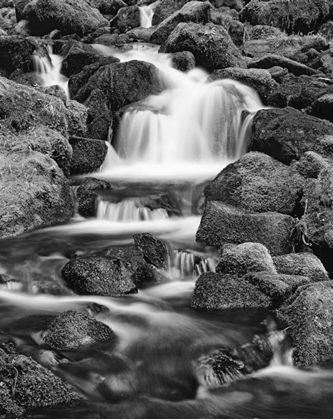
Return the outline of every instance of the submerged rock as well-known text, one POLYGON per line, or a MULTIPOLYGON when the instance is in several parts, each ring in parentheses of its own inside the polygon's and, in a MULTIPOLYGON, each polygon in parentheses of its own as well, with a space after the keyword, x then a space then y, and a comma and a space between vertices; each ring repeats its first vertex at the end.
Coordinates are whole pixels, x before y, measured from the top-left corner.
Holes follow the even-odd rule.
POLYGON ((236 246, 232 246, 223 251, 222 257, 221 257, 216 268, 216 272, 222 274, 232 274, 241 277, 249 272, 263 271, 274 274, 276 271, 272 258, 266 247, 258 243, 247 242, 236 246))
POLYGON ((254 308, 268 308, 272 306, 271 298, 261 292, 259 288, 251 284, 242 278, 240 278, 230 275, 208 272, 201 275, 196 282, 194 293, 191 302, 191 307, 198 309, 217 309, 254 308))
POLYGON ((107 341, 114 342, 115 338, 116 338, 114 332, 107 325, 88 316, 76 310, 69 310, 58 315, 50 324, 42 334, 41 337, 43 344, 57 350, 72 350, 95 345, 107 341))
POLYGON ((314 282, 330 280, 325 268, 320 260, 313 254, 305 252, 303 253, 295 253, 273 257, 273 260, 276 267, 278 273, 285 274, 294 275, 305 276, 309 278, 314 282))
POLYGON ((257 242, 263 244, 269 250, 272 255, 279 255, 291 252, 292 248, 290 237, 291 232, 294 225, 294 219, 290 216, 274 212, 256 213, 247 212, 235 207, 216 201, 207 201, 205 209, 196 236, 196 240, 212 246, 220 246, 226 243, 230 243, 239 244, 245 242, 257 242))

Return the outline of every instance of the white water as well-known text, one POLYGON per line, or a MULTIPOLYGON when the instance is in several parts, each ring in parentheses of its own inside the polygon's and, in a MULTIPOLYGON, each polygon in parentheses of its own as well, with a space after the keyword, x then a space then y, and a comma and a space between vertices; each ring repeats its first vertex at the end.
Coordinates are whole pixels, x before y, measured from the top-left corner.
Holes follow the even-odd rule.
POLYGON ((150 28, 152 25, 152 20, 154 13, 154 9, 155 3, 148 5, 139 6, 140 14, 140 26, 143 28, 150 28))
POLYGON ((32 59, 34 64, 35 70, 39 76, 41 80, 43 87, 58 85, 63 88, 66 94, 67 99, 69 99, 69 95, 68 80, 65 76, 61 74, 61 68, 63 59, 61 56, 53 54, 52 45, 47 47, 51 62, 49 61, 47 57, 41 57, 36 54, 32 54, 32 59))

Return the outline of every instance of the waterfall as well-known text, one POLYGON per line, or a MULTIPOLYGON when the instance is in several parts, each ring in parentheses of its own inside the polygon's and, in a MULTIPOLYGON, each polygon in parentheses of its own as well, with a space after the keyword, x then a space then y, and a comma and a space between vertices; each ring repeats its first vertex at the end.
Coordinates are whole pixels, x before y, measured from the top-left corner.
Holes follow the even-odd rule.
POLYGON ((67 99, 69 99, 68 79, 63 75, 61 73, 61 68, 63 59, 61 56, 53 54, 52 45, 47 47, 49 55, 51 61, 46 57, 41 57, 37 54, 33 54, 32 58, 36 73, 37 73, 41 80, 43 87, 58 85, 62 87, 66 94, 67 99))
POLYGON ((152 20, 154 13, 154 3, 150 5, 147 5, 139 6, 140 14, 140 26, 143 28, 150 28, 152 25, 152 20))

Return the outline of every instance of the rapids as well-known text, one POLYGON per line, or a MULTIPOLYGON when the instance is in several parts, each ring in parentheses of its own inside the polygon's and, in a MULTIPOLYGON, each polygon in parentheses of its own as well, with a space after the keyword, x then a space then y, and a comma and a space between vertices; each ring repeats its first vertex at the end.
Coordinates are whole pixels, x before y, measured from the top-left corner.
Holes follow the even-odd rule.
MULTIPOLYGON (((195 242, 195 233, 199 224, 204 184, 230 163, 246 152, 246 142, 253 114, 262 107, 259 97, 251 88, 230 80, 207 83, 207 74, 198 68, 186 74, 173 70, 170 55, 160 54, 151 46, 134 46, 130 52, 121 53, 104 46, 95 45, 96 50, 105 55, 116 55, 122 60, 140 59, 154 63, 166 88, 159 96, 147 98, 139 108, 134 107, 126 112, 117 135, 110 134, 107 157, 99 172, 89 175, 116 183, 119 188, 114 192, 101 194, 96 205, 96 217, 89 219, 76 215, 68 224, 46 228, 14 238, 0 240, 0 274, 6 274, 16 280, 1 285, 0 306, 0 330, 11 336, 22 353, 30 356, 68 382, 86 398, 86 403, 79 407, 36 410, 29 413, 30 418, 301 418, 332 418, 333 371, 321 368, 301 370, 290 365, 291 349, 282 350, 277 341, 272 366, 230 384, 212 389, 199 381, 192 364, 199 357, 213 350, 237 346, 249 342, 255 334, 267 332, 268 312, 255 310, 199 311, 189 308, 196 278, 204 271, 214 271, 219 250, 206 248, 195 242), (143 287, 137 294, 119 298, 75 295, 67 288, 61 276, 61 268, 77 250, 88 252, 112 246, 133 244, 132 234, 146 231, 165 240, 172 250, 173 256, 167 275, 172 279, 171 283, 143 287), (75 307, 110 326, 118 336, 117 346, 92 347, 87 351, 52 352, 40 345, 38 340, 44 318, 75 307), (160 194, 166 195, 172 207, 168 210, 150 204, 160 194), (101 306, 108 308, 108 312, 100 311, 101 306)), ((52 58, 52 64, 35 56, 36 68, 46 86, 63 80, 60 74, 61 58, 52 58)), ((73 183, 82 182, 79 176, 73 183)))

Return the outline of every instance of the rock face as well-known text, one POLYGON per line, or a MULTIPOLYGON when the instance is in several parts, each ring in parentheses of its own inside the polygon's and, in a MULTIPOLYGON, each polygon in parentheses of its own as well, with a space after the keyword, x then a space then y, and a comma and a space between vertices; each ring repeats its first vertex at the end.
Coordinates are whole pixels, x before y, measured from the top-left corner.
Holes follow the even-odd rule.
POLYGON ((103 163, 107 152, 107 147, 105 141, 94 140, 76 139, 71 141, 73 152, 71 163, 70 172, 72 175, 89 173, 98 171, 103 163))
POLYGON ((276 212, 293 215, 296 206, 302 197, 302 192, 305 181, 296 170, 285 165, 265 154, 261 153, 247 153, 239 160, 229 165, 211 182, 207 186, 205 190, 206 201, 220 201, 226 204, 238 207, 251 212, 276 212))
POLYGON ((288 299, 283 306, 277 312, 278 319, 285 324, 289 326, 288 334, 291 338, 294 349, 293 356, 294 362, 297 366, 319 364, 327 360, 332 360, 333 346, 332 326, 333 320, 333 310, 332 306, 333 298, 333 283, 330 281, 325 281, 299 287, 295 294, 288 299))
POLYGON ((156 267, 162 269, 166 270, 169 266, 169 261, 170 257, 168 248, 164 242, 148 233, 144 233, 140 234, 136 234, 133 236, 134 242, 137 248, 140 249, 145 259, 156 267))
POLYGON ((61 69, 61 73, 68 77, 81 72, 84 67, 102 59, 101 55, 95 50, 92 46, 84 44, 80 42, 72 40, 64 46, 60 52, 63 57, 63 60, 61 69))
POLYGON ((240 13, 242 21, 247 21, 254 25, 268 25, 280 28, 288 33, 297 32, 307 33, 319 27, 324 18, 328 17, 330 10, 330 2, 327 0, 298 0, 297 2, 289 1, 271 0, 267 1, 263 0, 251 0, 240 13))
POLYGON ((223 275, 215 273, 205 273, 200 276, 196 282, 194 293, 191 303, 191 307, 199 309, 223 309, 246 308, 269 308, 272 304, 271 299, 260 291, 257 287, 242 279, 229 275, 223 275))
POLYGON ((121 296, 130 293, 136 293, 137 289, 136 285, 131 278, 130 274, 124 264, 118 259, 95 258, 91 259, 78 258, 68 262, 64 267, 62 271, 63 277, 70 288, 79 294, 83 294, 109 296, 121 296))
POLYGON ((109 341, 111 342, 115 340, 115 335, 110 327, 76 310, 71 310, 60 314, 56 317, 42 334, 42 342, 52 348, 58 350, 72 350, 95 345, 101 342, 109 341))
POLYGON ((278 273, 292 275, 297 275, 309 277, 313 282, 324 281, 329 280, 328 275, 321 261, 314 255, 310 253, 295 253, 273 257, 273 260, 276 267, 278 273))
POLYGON ((290 216, 285 215, 273 212, 257 213, 250 213, 217 201, 207 201, 205 209, 196 236, 196 240, 212 246, 220 246, 226 243, 240 244, 244 242, 257 242, 263 244, 269 250, 272 255, 279 255, 291 252, 292 248, 290 240, 290 234, 294 224, 294 219, 290 216))
POLYGON ((97 9, 90 6, 87 1, 81 0, 74 1, 72 0, 32 0, 24 8, 22 12, 22 18, 29 21, 34 35, 43 35, 48 33, 57 28, 63 35, 76 33, 80 36, 84 36, 88 33, 92 32, 101 26, 108 26, 108 22, 97 9))
POLYGON ((78 210, 79 214, 85 217, 91 217, 95 216, 95 203, 98 196, 96 191, 100 190, 111 189, 112 185, 105 181, 93 178, 86 178, 80 185, 77 190, 76 194, 78 205, 78 210))
POLYGON ((110 21, 110 25, 111 29, 116 28, 121 33, 125 33, 131 29, 136 28, 140 26, 140 11, 138 6, 134 5, 133 6, 125 7, 119 9, 116 17, 110 21))
POLYGON ((258 111, 253 120, 250 149, 254 151, 259 151, 265 153, 286 164, 290 164, 293 159, 299 160, 306 151, 313 151, 329 158, 333 158, 333 124, 311 116, 302 113, 292 108, 284 109, 271 109, 258 111))
POLYGON ((219 262, 216 268, 217 273, 234 275, 242 277, 244 275, 249 272, 259 272, 264 271, 275 274, 276 270, 272 258, 267 249, 261 244, 248 242, 236 246, 230 247, 223 251, 222 257, 219 262))
POLYGON ((171 52, 190 51, 195 57, 197 65, 204 67, 209 71, 222 68, 231 67, 237 67, 244 66, 243 60, 237 48, 232 41, 227 31, 221 26, 210 24, 204 26, 196 23, 181 23, 172 31, 165 44, 165 52, 171 52))

